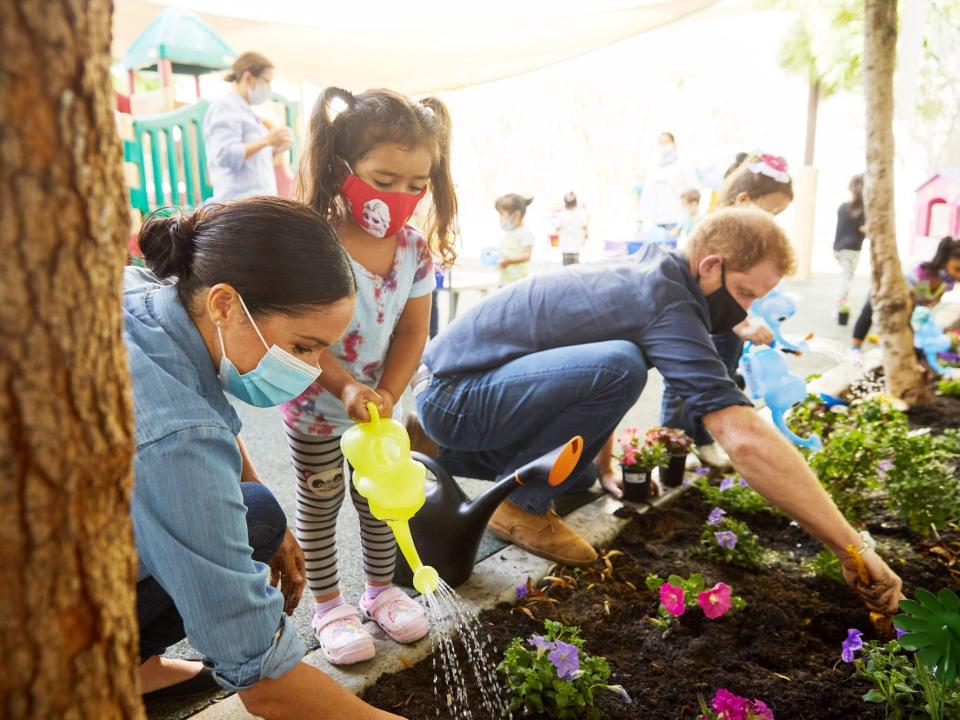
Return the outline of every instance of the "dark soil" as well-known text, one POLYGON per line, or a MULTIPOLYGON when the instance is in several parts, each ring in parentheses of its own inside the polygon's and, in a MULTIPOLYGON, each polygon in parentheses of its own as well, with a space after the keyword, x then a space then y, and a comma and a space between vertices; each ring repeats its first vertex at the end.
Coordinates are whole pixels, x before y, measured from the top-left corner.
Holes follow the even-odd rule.
MULTIPOLYGON (((634 700, 626 706, 611 694, 600 703, 609 718, 642 718, 646 720, 692 720, 698 716, 697 696, 709 699, 720 686, 747 697, 764 699, 780 720, 881 720, 884 710, 861 702, 870 685, 853 677, 853 667, 840 661, 840 649, 849 627, 863 630, 865 640, 878 638, 863 605, 844 584, 805 574, 799 563, 822 548, 784 515, 734 515, 750 525, 764 546, 778 551, 781 561, 759 570, 744 570, 703 561, 691 554, 710 509, 693 490, 668 507, 637 516, 621 533, 604 560, 583 571, 560 569, 553 573, 569 581, 540 583, 558 604, 526 599, 518 605, 502 604, 480 616, 500 654, 513 637, 527 637, 542 630, 544 617, 580 626, 589 653, 606 656, 613 672, 609 682, 622 684, 634 700), (746 609, 713 622, 692 610, 666 632, 645 620, 657 613, 659 598, 644 586, 648 573, 686 575, 700 571, 709 584, 724 580, 749 603, 746 609)), ((935 542, 914 536, 897 520, 879 515, 872 527, 882 554, 903 579, 908 596, 919 587, 936 590, 946 585, 960 592, 960 533, 951 530, 935 542)), ((439 717, 432 689, 434 673, 430 657, 409 670, 382 678, 363 695, 368 702, 414 720, 439 717)), ((955 428, 960 420, 960 399, 940 398, 934 408, 911 415, 911 424, 955 428)), ((474 710, 476 720, 490 718, 485 713, 474 710)))
POLYGON ((929 427, 937 432, 950 428, 960 428, 960 398, 937 395, 932 403, 909 410, 908 415, 912 426, 921 427, 929 427))

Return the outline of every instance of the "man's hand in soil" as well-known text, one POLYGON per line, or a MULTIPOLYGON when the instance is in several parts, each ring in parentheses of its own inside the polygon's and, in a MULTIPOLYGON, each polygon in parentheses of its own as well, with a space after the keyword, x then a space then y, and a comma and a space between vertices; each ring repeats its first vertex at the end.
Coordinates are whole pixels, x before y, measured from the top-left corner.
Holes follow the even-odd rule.
POLYGON ((734 406, 703 416, 704 425, 727 452, 733 464, 751 487, 798 522, 806 531, 826 545, 841 560, 844 575, 848 583, 870 607, 883 612, 895 611, 900 597, 901 580, 872 550, 862 554, 868 582, 856 579, 856 560, 847 556, 846 550, 851 544, 858 548, 863 540, 841 513, 796 448, 771 425, 760 417, 753 408, 734 406))
POLYGON ((305 558, 301 547, 288 528, 285 533, 284 539, 270 563, 270 585, 279 588, 284 597, 284 610, 287 615, 292 615, 300 600, 306 582, 305 571, 305 558))
POLYGON ((890 615, 897 612, 900 600, 904 599, 901 580, 873 550, 864 550, 859 554, 866 573, 869 577, 869 582, 865 583, 860 576, 860 569, 858 563, 846 553, 840 555, 843 576, 848 585, 861 597, 870 610, 890 615))

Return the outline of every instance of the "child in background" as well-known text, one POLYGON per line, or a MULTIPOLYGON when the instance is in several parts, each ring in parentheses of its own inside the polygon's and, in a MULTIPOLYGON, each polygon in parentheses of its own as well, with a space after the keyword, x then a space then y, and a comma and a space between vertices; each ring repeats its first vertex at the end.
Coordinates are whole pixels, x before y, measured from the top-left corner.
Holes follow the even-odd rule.
POLYGON ((683 222, 677 225, 671 232, 677 239, 677 248, 681 249, 697 224, 704 218, 700 211, 701 193, 695 189, 689 189, 681 195, 681 200, 686 218, 683 222))
MULTIPOLYGON (((944 293, 951 291, 960 279, 960 240, 947 236, 942 239, 933 258, 916 266, 906 277, 911 288, 913 304, 920 306, 933 307, 939 303, 944 293)), ((859 363, 861 359, 861 346, 869 331, 872 324, 872 306, 869 296, 854 326, 850 357, 851 362, 859 363)))
POLYGON ((558 237, 558 245, 562 253, 564 266, 579 263, 580 253, 587 238, 588 230, 588 216, 585 210, 579 207, 577 196, 571 191, 564 196, 564 209, 558 214, 556 222, 556 230, 558 237))
MULTIPOLYGON (((337 88, 327 88, 316 103, 309 129, 310 148, 301 165, 300 197, 333 225, 350 257, 357 287, 355 316, 342 339, 321 356, 322 375, 303 395, 282 407, 297 480, 297 533, 306 558, 306 575, 316 603, 312 625, 325 657, 334 664, 354 663, 372 658, 376 649, 354 606, 346 605, 340 593, 335 535, 338 514, 348 482, 339 437, 356 421, 369 421, 367 402, 374 402, 381 417, 398 415, 400 398, 419 362, 427 337, 434 277, 432 255, 452 263, 457 203, 450 174, 450 120, 446 107, 436 98, 416 102, 386 89, 355 95, 337 88), (425 236, 407 222, 429 189, 433 201, 425 236), (332 106, 336 99, 345 107, 334 116, 332 106)), ((428 631, 424 609, 391 583, 397 546, 389 526, 372 516, 366 500, 350 484, 350 494, 359 515, 366 588, 359 602, 360 612, 377 623, 395 642, 406 643, 420 639, 428 631)))
POLYGON ((529 264, 535 240, 533 233, 523 225, 526 210, 534 198, 512 193, 498 198, 494 205, 500 216, 500 226, 504 232, 500 245, 500 259, 498 265, 500 269, 499 284, 502 287, 508 284, 527 277, 529 273, 529 264))
POLYGON ((839 206, 837 213, 837 221, 833 251, 834 256, 841 269, 841 289, 838 301, 839 306, 846 306, 851 283, 857 267, 865 238, 865 222, 863 198, 863 175, 854 175, 849 182, 850 199, 839 206))

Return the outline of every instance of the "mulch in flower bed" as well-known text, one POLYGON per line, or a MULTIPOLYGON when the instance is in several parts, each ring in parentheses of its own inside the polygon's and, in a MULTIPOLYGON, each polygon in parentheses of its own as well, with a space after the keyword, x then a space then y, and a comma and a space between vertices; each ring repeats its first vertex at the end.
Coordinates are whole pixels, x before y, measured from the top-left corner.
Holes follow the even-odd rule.
MULTIPOLYGON (((822 548, 784 515, 731 515, 748 523, 764 546, 779 552, 781 562, 756 571, 709 563, 691 555, 711 507, 703 503, 698 492, 691 490, 670 506, 635 517, 596 566, 580 571, 561 568, 552 573, 560 579, 541 583, 552 603, 534 593, 518 605, 503 604, 480 615, 500 655, 512 638, 542 632, 545 617, 581 627, 588 653, 606 656, 613 672, 609 682, 623 684, 634 702, 624 706, 614 695, 604 696, 600 704, 610 718, 628 718, 693 720, 698 715, 697 696, 708 698, 721 686, 744 696, 765 700, 779 720, 880 720, 884 710, 860 700, 870 685, 853 677, 853 667, 840 661, 840 649, 849 627, 864 630, 864 640, 877 638, 864 607, 848 588, 834 581, 805 574, 799 563, 822 548), (656 615, 660 598, 644 585, 648 573, 686 575, 700 571, 709 585, 723 580, 748 602, 747 609, 712 622, 697 612, 688 612, 666 632, 644 619, 656 615)), ((904 580, 907 595, 921 587, 934 590, 947 586, 960 592, 960 532, 950 530, 937 539, 921 539, 878 511, 883 533, 876 533, 880 551, 904 580)), ((406 671, 383 677, 363 695, 368 702, 414 720, 437 717, 431 657, 406 671)), ((940 417, 939 427, 956 426, 960 413, 960 401, 942 401, 936 416, 921 416, 925 424, 940 417)), ((488 719, 476 699, 472 704, 476 720, 488 719)))

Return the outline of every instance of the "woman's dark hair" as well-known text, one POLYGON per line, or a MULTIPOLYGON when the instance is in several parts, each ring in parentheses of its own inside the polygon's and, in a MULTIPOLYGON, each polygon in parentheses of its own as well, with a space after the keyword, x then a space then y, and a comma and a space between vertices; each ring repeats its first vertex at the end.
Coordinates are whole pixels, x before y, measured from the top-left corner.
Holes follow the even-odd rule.
POLYGON ((161 216, 157 210, 146 218, 139 233, 139 244, 148 268, 160 279, 176 277, 179 297, 189 312, 195 294, 202 289, 224 282, 236 289, 253 315, 280 313, 291 315, 319 306, 328 305, 355 294, 355 282, 348 256, 332 227, 314 211, 300 203, 275 197, 256 197, 226 204, 206 204, 188 215, 161 216))
POLYGON ((246 72, 250 72, 254 78, 258 78, 268 69, 275 67, 266 57, 259 53, 255 52, 245 52, 238 57, 233 64, 229 73, 223 77, 228 82, 239 82, 243 77, 246 72))
POLYGON ((496 210, 510 213, 519 212, 521 219, 525 217, 526 209, 533 201, 533 197, 525 196, 515 193, 511 193, 500 197, 496 201, 494 206, 496 210))
POLYGON ((432 200, 430 214, 425 233, 430 250, 440 258, 445 267, 451 267, 456 257, 455 243, 459 235, 457 223, 457 200, 451 174, 451 118, 445 105, 438 98, 428 97, 415 102, 403 95, 387 89, 371 90, 355 95, 341 88, 327 87, 317 100, 310 120, 308 149, 301 160, 298 176, 298 196, 329 222, 337 226, 343 219, 339 196, 341 185, 357 162, 379 144, 394 143, 408 149, 424 147, 431 151, 433 158, 429 181, 429 190, 432 200), (334 115, 332 104, 337 99, 345 106, 334 115))
POLYGON ((848 186, 852 196, 850 207, 851 217, 858 218, 863 215, 864 207, 863 194, 864 178, 862 174, 858 174, 851 177, 850 181, 848 186))
POLYGON ((729 207, 735 205, 738 196, 742 193, 746 193, 750 200, 754 201, 763 196, 779 193, 784 195, 791 200, 793 199, 792 179, 787 174, 787 181, 784 182, 762 172, 756 172, 750 167, 762 163, 766 156, 755 154, 747 157, 727 176, 718 193, 718 207, 729 207))
POLYGON ((929 261, 921 263, 922 270, 930 274, 937 274, 943 271, 947 263, 951 259, 960 257, 960 238, 956 239, 950 236, 945 236, 939 243, 934 257, 929 261))

